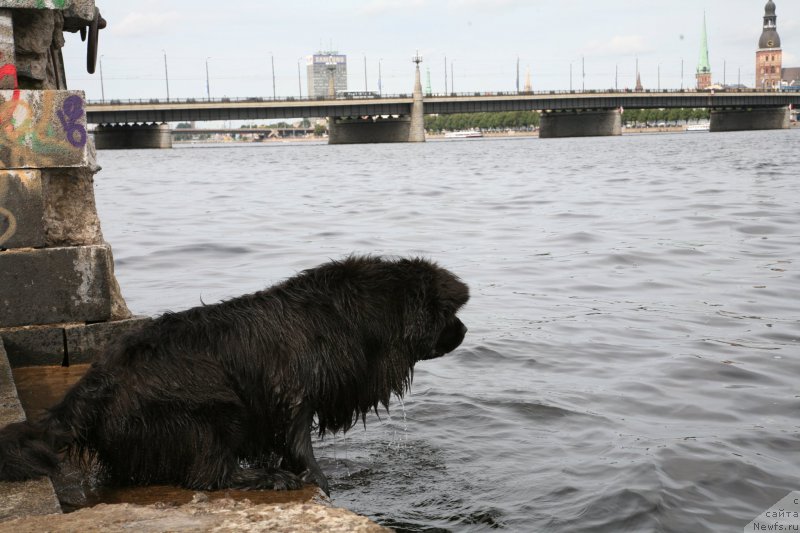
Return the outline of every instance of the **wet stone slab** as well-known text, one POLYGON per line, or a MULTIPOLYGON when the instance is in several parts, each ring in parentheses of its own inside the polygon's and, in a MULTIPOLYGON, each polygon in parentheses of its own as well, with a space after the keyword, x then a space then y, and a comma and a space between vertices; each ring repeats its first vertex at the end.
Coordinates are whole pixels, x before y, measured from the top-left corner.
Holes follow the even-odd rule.
MULTIPOLYGON (((46 515, 62 512, 51 482, 47 477, 42 479, 19 482, 0 482, 0 521, 16 517, 34 515, 46 515)), ((25 414, 20 404, 9 364, 2 341, 0 339, 0 427, 25 419, 25 414)))
POLYGON ((13 520, 0 524, 0 532, 18 533, 25 531, 73 532, 109 532, 218 531, 222 532, 265 531, 276 533, 328 532, 355 533, 381 533, 391 531, 347 510, 328 506, 320 503, 300 502, 281 504, 254 504, 247 500, 237 501, 230 499, 206 501, 200 496, 192 503, 177 507, 170 507, 162 505, 140 506, 129 504, 107 505, 103 504, 56 517, 34 517, 13 520))

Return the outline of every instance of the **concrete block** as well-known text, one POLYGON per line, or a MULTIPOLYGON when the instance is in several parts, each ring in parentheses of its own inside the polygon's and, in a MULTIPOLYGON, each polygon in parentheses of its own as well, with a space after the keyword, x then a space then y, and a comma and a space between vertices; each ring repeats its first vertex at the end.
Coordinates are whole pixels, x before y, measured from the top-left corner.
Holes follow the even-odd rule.
POLYGON ((41 178, 44 201, 44 227, 46 247, 55 247, 97 245, 104 244, 103 237, 95 203, 93 171, 83 168, 69 168, 65 169, 49 169, 41 171, 41 178))
MULTIPOLYGON (((43 478, 22 482, 0 482, 0 521, 17 517, 60 513, 61 509, 52 484, 49 478, 43 478)), ((8 424, 25 420, 25 414, 19 401, 17 391, 2 340, 0 340, 0 427, 4 427, 8 424)))
POLYGON ((62 326, 56 325, 52 326, 31 326, 0 329, 0 339, 5 345, 7 356, 12 368, 45 365, 62 365, 65 361, 65 332, 62 326))
POLYGON ((45 242, 44 221, 44 202, 42 188, 41 172, 35 170, 23 171, 12 171, 0 170, 0 248, 43 247, 45 242))
POLYGON ((56 248, 22 251, 10 250, 0 253, 0 327, 71 322, 92 322, 108 320, 111 316, 113 279, 111 254, 108 246, 85 246, 68 248, 56 248))
POLYGON ((12 169, 31 168, 86 167, 94 168, 93 148, 86 129, 86 116, 84 95, 83 91, 29 90, 0 90, 0 116, 9 117, 0 130, 0 168, 12 169))
POLYGON ((105 353, 109 346, 126 334, 137 330, 152 319, 148 317, 134 317, 130 319, 83 325, 66 325, 65 334, 69 365, 91 363, 100 359, 105 353))

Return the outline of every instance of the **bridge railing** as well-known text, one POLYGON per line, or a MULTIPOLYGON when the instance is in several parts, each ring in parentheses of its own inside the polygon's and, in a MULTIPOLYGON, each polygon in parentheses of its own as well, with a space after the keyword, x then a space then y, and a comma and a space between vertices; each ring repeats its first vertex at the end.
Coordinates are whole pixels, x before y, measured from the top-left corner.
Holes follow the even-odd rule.
MULTIPOLYGON (((277 103, 364 100, 409 99, 413 96, 409 94, 388 94, 380 95, 376 94, 371 96, 304 97, 271 97, 263 96, 241 97, 199 98, 140 99, 122 99, 88 100, 89 105, 141 105, 166 104, 205 104, 232 103, 277 103)), ((646 89, 639 91, 632 89, 612 89, 579 91, 571 90, 517 91, 485 91, 442 93, 435 93, 425 94, 424 98, 449 98, 531 96, 605 94, 709 94, 732 93, 778 93, 785 92, 777 89, 727 88, 719 89, 646 89)))

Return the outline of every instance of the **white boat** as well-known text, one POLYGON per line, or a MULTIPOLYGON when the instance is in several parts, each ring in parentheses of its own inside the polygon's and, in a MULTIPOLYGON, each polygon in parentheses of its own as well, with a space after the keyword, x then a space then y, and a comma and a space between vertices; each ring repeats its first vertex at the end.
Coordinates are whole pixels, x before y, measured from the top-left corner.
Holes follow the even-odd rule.
POLYGON ((458 131, 446 132, 445 135, 446 138, 479 138, 483 137, 482 132, 475 130, 467 130, 465 131, 458 131))
POLYGON ((697 124, 689 125, 685 128, 687 132, 698 132, 709 131, 710 127, 709 123, 701 123, 697 124))

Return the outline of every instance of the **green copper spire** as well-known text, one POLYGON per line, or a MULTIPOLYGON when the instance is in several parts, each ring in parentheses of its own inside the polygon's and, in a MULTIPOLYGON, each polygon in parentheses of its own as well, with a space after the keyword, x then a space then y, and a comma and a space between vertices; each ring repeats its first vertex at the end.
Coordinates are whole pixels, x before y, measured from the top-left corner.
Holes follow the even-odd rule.
POLYGON ((697 72, 698 74, 711 72, 710 64, 709 60, 708 43, 706 25, 706 17, 704 12, 703 26, 702 33, 700 56, 697 68, 697 72))

